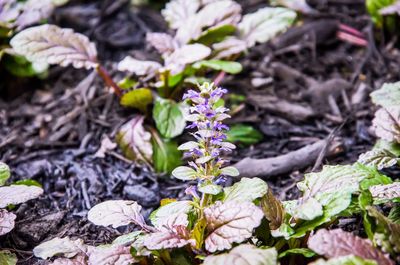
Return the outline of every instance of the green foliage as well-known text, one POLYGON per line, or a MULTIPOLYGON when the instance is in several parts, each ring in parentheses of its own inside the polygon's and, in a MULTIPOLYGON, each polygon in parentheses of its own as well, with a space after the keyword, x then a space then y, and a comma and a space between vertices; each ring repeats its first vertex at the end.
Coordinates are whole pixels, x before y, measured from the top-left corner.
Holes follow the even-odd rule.
POLYGON ((156 100, 153 110, 153 117, 157 128, 161 135, 166 138, 172 138, 180 135, 183 131, 186 125, 186 121, 183 116, 183 109, 182 104, 177 103, 173 101, 160 98, 156 100))
POLYGON ((123 95, 120 100, 120 104, 126 107, 130 107, 138 109, 143 113, 147 113, 147 107, 152 103, 153 99, 152 93, 150 89, 146 88, 140 88, 128 92, 123 95))
POLYGON ((223 71, 230 74, 236 74, 241 72, 242 71, 242 67, 240 63, 236 62, 227 61, 219 60, 202 60, 192 65, 194 69, 208 68, 220 71, 223 71))
POLYGON ((221 41, 226 37, 233 34, 236 30, 236 27, 232 25, 224 25, 211 28, 202 33, 202 34, 196 41, 196 42, 209 46, 215 43, 217 43, 221 41))
POLYGON ((153 165, 156 172, 163 173, 171 173, 173 169, 181 165, 182 163, 181 157, 182 155, 181 151, 177 150, 178 144, 173 140, 169 140, 158 137, 157 138, 153 138, 152 142, 153 150, 153 165))
POLYGON ((16 265, 17 263, 17 259, 16 255, 7 250, 1 250, 0 253, 0 264, 5 265, 16 265))
POLYGON ((227 139, 229 142, 238 143, 245 145, 250 145, 255 144, 259 142, 263 139, 263 135, 257 130, 251 126, 242 124, 236 124, 238 125, 233 125, 227 133, 227 139))
POLYGON ((10 177, 10 169, 6 163, 0 162, 0 186, 4 185, 6 182, 10 177))
MULTIPOLYGON (((384 25, 384 20, 383 16, 379 13, 380 10, 394 3, 397 0, 366 0, 366 6, 369 13, 371 17, 373 22, 379 27, 383 27, 384 25)), ((393 22, 394 24, 393 18, 389 18, 389 21, 387 21, 387 26, 388 24, 389 28, 393 28, 393 22)))

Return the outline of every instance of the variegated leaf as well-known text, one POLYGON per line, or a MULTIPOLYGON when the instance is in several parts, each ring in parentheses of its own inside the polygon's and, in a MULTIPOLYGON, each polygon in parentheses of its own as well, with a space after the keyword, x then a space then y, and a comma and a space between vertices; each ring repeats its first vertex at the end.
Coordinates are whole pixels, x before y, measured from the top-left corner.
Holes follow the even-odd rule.
POLYGON ((373 128, 377 136, 382 139, 387 141, 392 142, 400 143, 400 106, 395 107, 381 108, 375 113, 375 117, 372 122, 373 124, 373 128))
POLYGON ((249 244, 240 245, 232 249, 229 253, 217 255, 213 256, 214 255, 207 256, 204 261, 203 265, 265 265, 277 265, 277 252, 275 248, 261 249, 249 244))
POLYGON ((98 63, 96 58, 97 54, 96 47, 86 36, 79 33, 75 33, 72 29, 63 29, 53 25, 44 24, 40 26, 28 28, 22 31, 12 38, 10 43, 16 53, 25 56, 29 61, 40 63, 57 64, 65 67, 66 66, 71 65, 76 68, 80 68, 84 67, 88 69, 97 67, 98 63))
POLYGON ((81 239, 72 240, 68 237, 62 238, 57 237, 53 239, 42 243, 34 248, 33 251, 34 255, 39 258, 46 259, 50 258, 57 255, 62 255, 67 258, 71 258, 80 253, 86 253, 88 249, 81 239))
POLYGON ((186 23, 189 18, 195 15, 200 6, 200 0, 173 0, 167 3, 165 8, 161 12, 165 19, 169 24, 170 28, 177 29, 186 23))
POLYGON ((324 256, 328 258, 332 258, 345 256, 350 255, 355 255, 365 259, 375 260, 378 264, 383 265, 393 265, 394 263, 386 256, 380 251, 372 245, 372 244, 368 239, 364 239, 353 235, 352 233, 346 232, 340 229, 336 229, 332 230, 321 229, 314 235, 309 238, 308 243, 308 247, 317 253, 324 256))
POLYGON ((262 197, 267 193, 268 189, 268 185, 262 180, 258 178, 241 178, 241 180, 233 185, 224 189, 224 196, 223 201, 227 202, 230 201, 247 202, 251 202, 258 198, 262 197))
POLYGON ((161 228, 165 222, 171 215, 178 214, 186 214, 193 209, 193 206, 192 206, 190 201, 184 201, 186 200, 182 201, 178 201, 172 202, 162 206, 151 213, 150 217, 149 218, 154 227, 159 228, 161 228))
POLYGON ((384 149, 374 149, 362 154, 361 154, 358 160, 358 162, 365 165, 370 166, 376 167, 379 170, 386 168, 391 167, 399 163, 400 159, 395 155, 389 151, 384 149))
POLYGON ((1 236, 10 232, 14 227, 15 223, 16 215, 7 211, 8 210, 0 209, 0 236, 1 236))
POLYGON ((185 65, 190 64, 203 59, 207 57, 211 54, 211 49, 204 45, 200 44, 189 44, 181 47, 169 55, 165 57, 165 62, 166 68, 170 70, 173 74, 177 74, 183 70, 185 65))
POLYGON ((22 8, 21 13, 13 24, 17 26, 17 30, 19 31, 27 27, 38 23, 44 19, 49 18, 58 4, 57 1, 49 0, 39 0, 41 1, 33 0, 28 0, 23 4, 22 8))
POLYGON ((126 157, 132 160, 145 161, 143 162, 151 163, 152 160, 153 150, 151 142, 151 134, 144 128, 143 124, 144 120, 144 116, 138 115, 132 119, 121 127, 116 137, 116 141, 126 157))
POLYGON ((12 204, 19 204, 38 197, 43 193, 43 189, 39 187, 35 186, 17 185, 13 185, 9 186, 4 186, 0 187, 0 208, 4 208, 9 205, 12 204))
POLYGON ((97 247, 90 253, 89 258, 89 264, 98 265, 130 265, 136 262, 136 261, 132 256, 130 252, 130 246, 124 247, 126 246, 121 246, 117 245, 117 246, 112 245, 110 246, 101 246, 97 247))
POLYGON ((134 74, 140 76, 153 74, 157 74, 158 70, 162 67, 160 63, 153 61, 146 61, 138 60, 130 56, 126 56, 123 60, 118 63, 118 70, 121 71, 126 71, 134 74))
POLYGON ((247 47, 251 47, 258 43, 263 43, 268 41, 274 37, 279 33, 284 32, 290 26, 291 26, 296 18, 296 12, 289 9, 276 7, 277 8, 265 7, 253 13, 245 15, 240 23, 239 22, 238 28, 240 32, 240 39, 246 41, 247 47))
POLYGON ((174 50, 178 48, 178 45, 171 35, 164 33, 147 33, 146 37, 146 41, 154 47, 159 53, 164 55, 172 53, 174 50))
POLYGON ((107 226, 111 225, 114 228, 130 224, 131 223, 138 225, 142 227, 146 225, 143 217, 140 212, 141 212, 142 207, 134 201, 120 200, 112 200, 106 201, 98 204, 89 210, 88 215, 88 220, 96 225, 107 226))
POLYGON ((240 243, 251 237, 254 229, 259 226, 263 217, 263 213, 260 208, 259 208, 250 202, 243 202, 231 201, 224 203, 218 201, 213 205, 205 209, 204 212, 207 222, 207 227, 208 235, 205 241, 205 246, 207 251, 212 252, 219 251, 231 248, 233 243, 240 243))
POLYGON ((374 199, 385 200, 391 200, 396 198, 400 198, 400 182, 393 182, 395 183, 384 185, 379 185, 371 186, 369 189, 374 199))
POLYGON ((213 48, 216 52, 217 53, 214 58, 219 59, 229 58, 235 55, 237 55, 243 52, 247 49, 246 42, 242 40, 235 37, 229 37, 222 41, 223 42, 216 43, 212 45, 213 48))

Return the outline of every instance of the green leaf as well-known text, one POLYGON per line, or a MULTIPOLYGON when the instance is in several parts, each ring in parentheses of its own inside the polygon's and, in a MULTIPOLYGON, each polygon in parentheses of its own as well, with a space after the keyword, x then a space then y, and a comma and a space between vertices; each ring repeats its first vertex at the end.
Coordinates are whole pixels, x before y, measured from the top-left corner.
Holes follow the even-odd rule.
POLYGON ((0 186, 3 186, 10 177, 10 169, 6 163, 0 162, 0 186))
POLYGON ((213 183, 209 183, 205 182, 206 183, 201 183, 198 188, 198 189, 201 193, 215 195, 219 194, 222 190, 222 187, 213 183))
POLYGON ((40 63, 36 62, 36 63, 28 61, 25 57, 21 56, 13 55, 12 56, 7 54, 2 59, 2 64, 7 71, 14 75, 18 77, 29 77, 38 76, 40 77, 45 76, 48 68, 48 65, 44 63, 40 63))
POLYGON ((346 256, 335 258, 334 258, 327 260, 320 259, 316 261, 309 264, 310 265, 380 265, 375 262, 376 261, 370 260, 366 260, 356 256, 352 255, 348 256, 346 256))
POLYGON ((181 166, 176 168, 172 171, 172 174, 175 178, 183 180, 191 180, 196 179, 197 172, 192 168, 185 166, 181 166))
POLYGON ((381 106, 385 108, 393 106, 400 106, 400 82, 395 82, 397 83, 385 83, 380 89, 373 92, 370 95, 374 104, 381 106))
POLYGON ((122 235, 113 240, 112 244, 115 245, 129 245, 133 243, 142 233, 142 231, 135 231, 130 233, 122 235))
POLYGON ((262 134, 251 126, 242 124, 236 124, 238 125, 233 125, 227 133, 227 141, 229 142, 236 143, 240 143, 246 145, 250 145, 255 144, 261 141, 263 138, 262 134))
POLYGON ((122 89, 124 90, 131 89, 137 82, 137 81, 129 77, 125 77, 125 78, 118 82, 118 86, 122 89))
POLYGON ((297 219, 308 220, 312 220, 324 214, 322 206, 318 201, 313 198, 309 198, 307 201, 301 204, 295 209, 294 213, 294 217, 297 219))
POLYGON ((362 180, 360 184, 361 190, 367 190, 372 186, 383 184, 389 184, 393 182, 392 179, 382 174, 375 168, 366 166, 359 163, 354 164, 354 166, 358 170, 364 172, 368 175, 368 178, 362 180))
POLYGON ((164 220, 173 214, 184 214, 190 212, 193 208, 193 207, 190 201, 175 201, 177 202, 172 202, 160 207, 151 213, 149 218, 151 222, 155 227, 158 227, 162 224, 164 220))
MULTIPOLYGON (((379 27, 383 27, 384 23, 384 20, 382 15, 381 15, 379 11, 384 8, 389 6, 395 2, 397 0, 366 0, 366 5, 368 12, 370 15, 373 22, 379 27)), ((390 25, 395 22, 393 18, 394 17, 390 17, 388 22, 387 20, 386 23, 390 28, 391 29, 393 25, 390 25)))
POLYGON ((400 144, 394 142, 390 142, 380 139, 379 139, 373 148, 373 150, 386 150, 395 155, 398 157, 400 157, 400 144))
POLYGON ((395 205, 392 209, 391 209, 389 214, 388 217, 390 220, 391 221, 396 224, 400 224, 400 204, 395 205))
POLYGON ((152 139, 153 149, 153 165, 156 172, 161 173, 171 173, 174 169, 182 164, 181 158, 183 153, 177 149, 178 146, 176 142, 172 140, 163 139, 158 136, 154 137, 154 134, 152 139))
POLYGON ((368 191, 362 191, 358 199, 359 206, 362 212, 363 221, 364 229, 367 235, 370 240, 373 240, 373 235, 374 237, 372 226, 373 228, 373 222, 372 218, 368 215, 367 208, 367 207, 372 205, 373 203, 373 199, 371 193, 368 191))
POLYGON ((181 105, 173 101, 160 98, 156 100, 155 105, 153 109, 153 117, 155 121, 157 129, 163 137, 168 138, 172 138, 181 134, 186 126, 186 121, 183 116, 182 109, 181 105))
POLYGON ((240 63, 236 62, 220 60, 205 60, 197 62, 191 66, 196 69, 206 68, 210 68, 218 71, 222 71, 226 72, 230 74, 236 74, 242 71, 242 66, 240 63))
POLYGON ((287 256, 290 255, 301 255, 307 258, 310 258, 316 256, 317 254, 313 251, 307 248, 292 248, 294 249, 289 249, 285 251, 280 254, 279 254, 278 258, 282 258, 287 256))
POLYGON ((262 197, 266 194, 268 190, 268 186, 266 182, 258 178, 243 178, 232 186, 224 188, 224 196, 222 200, 226 202, 228 201, 251 202, 257 199, 262 197))
POLYGON ((236 28, 235 26, 226 24, 221 26, 213 27, 203 32, 202 35, 194 42, 203 44, 207 46, 210 46, 215 43, 222 41, 226 36, 231 35, 235 32, 236 28))
POLYGON ((150 89, 146 88, 140 88, 128 92, 123 95, 120 100, 120 104, 125 107, 130 107, 138 109, 143 113, 146 113, 148 105, 152 103, 153 99, 152 93, 150 89))
POLYGON ((229 167, 222 168, 221 171, 221 175, 230 176, 231 176, 235 177, 240 175, 239 171, 236 168, 232 166, 227 166, 229 167))
POLYGON ((32 186, 36 186, 42 188, 42 185, 38 182, 35 180, 29 179, 25 179, 23 180, 19 180, 13 183, 15 185, 21 185, 32 186))
POLYGON ((16 265, 18 260, 17 259, 16 255, 7 250, 0 250, 0 264, 3 265, 16 265))
POLYGON ((191 234, 191 238, 195 239, 196 243, 196 247, 197 249, 201 249, 204 243, 204 235, 205 229, 207 225, 207 222, 205 218, 201 218, 203 219, 198 220, 195 225, 193 229, 191 234))

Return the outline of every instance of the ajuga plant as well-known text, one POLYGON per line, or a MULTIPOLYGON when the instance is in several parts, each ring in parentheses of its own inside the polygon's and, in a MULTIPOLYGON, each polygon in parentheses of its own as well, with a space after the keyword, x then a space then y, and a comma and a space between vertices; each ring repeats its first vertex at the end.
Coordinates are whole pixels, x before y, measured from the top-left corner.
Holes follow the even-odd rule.
MULTIPOLYGON (((187 166, 177 167, 172 173, 175 178, 198 184, 189 186, 186 190, 187 198, 180 200, 169 198, 162 201, 161 206, 149 215, 150 225, 141 214, 141 206, 134 201, 120 200, 105 201, 93 207, 88 214, 88 218, 93 224, 116 228, 132 224, 139 230, 117 237, 111 244, 94 247, 84 244, 82 240, 66 238, 56 238, 41 244, 34 249, 34 255, 44 259, 64 255, 54 260, 52 264, 89 264, 94 265, 117 264, 189 264, 219 265, 228 264, 272 265, 283 264, 381 264, 388 265, 394 264, 384 252, 374 246, 369 239, 365 239, 339 229, 326 230, 342 216, 365 213, 365 217, 378 216, 376 233, 380 235, 380 239, 384 240, 386 227, 397 228, 393 223, 381 223, 387 218, 369 204, 364 204, 364 200, 358 200, 370 187, 386 177, 370 168, 358 164, 343 166, 325 166, 321 172, 306 174, 304 181, 297 184, 303 195, 299 200, 282 202, 276 198, 263 180, 256 178, 242 178, 231 186, 226 186, 226 178, 231 177, 238 178, 240 173, 223 158, 225 153, 230 151, 236 146, 226 141, 226 133, 229 129, 222 121, 228 117, 226 108, 218 106, 217 102, 226 91, 211 84, 205 83, 196 90, 190 90, 183 96, 190 106, 188 118, 194 139, 179 146, 191 159, 187 166)), ((395 249, 399 237, 391 237, 391 241, 384 241, 383 251, 395 249)))
MULTIPOLYGON (((6 185, 7 180, 10 178, 10 170, 8 166, 0 161, 0 237, 10 232, 14 227, 15 223, 16 215, 8 210, 7 209, 8 206, 11 209, 16 205, 38 197, 43 193, 43 189, 34 181, 30 180, 26 180, 18 181, 10 185, 6 185)), ((17 263, 17 259, 16 255, 7 250, 0 250, 0 264, 13 265, 17 263)))
POLYGON ((12 0, 0 0, 0 61, 3 68, 12 74, 20 77, 39 76, 44 76, 48 67, 48 63, 32 63, 22 56, 18 55, 10 48, 9 43, 10 38, 16 33, 27 27, 43 22, 51 15, 54 9, 58 6, 65 4, 68 0, 45 0, 41 1, 33 0, 22 1, 12 0))
MULTIPOLYGON (((210 1, 190 0, 173 0, 167 4, 162 13, 170 27, 172 35, 165 33, 149 33, 146 39, 161 55, 160 61, 144 61, 128 56, 118 63, 118 70, 129 72, 131 75, 116 85, 96 58, 97 54, 95 45, 86 37, 69 29, 62 29, 53 25, 44 25, 26 29, 15 36, 10 42, 16 53, 23 55, 31 61, 37 63, 57 64, 63 66, 71 65, 77 68, 96 69, 106 82, 120 98, 122 106, 134 108, 141 112, 121 127, 116 139, 126 157, 153 165, 157 172, 171 172, 180 162, 181 153, 176 150, 177 144, 173 138, 181 134, 186 126, 185 114, 187 107, 184 103, 178 102, 183 92, 194 83, 205 80, 218 70, 215 81, 219 82, 225 73, 234 74, 241 71, 241 65, 235 61, 241 54, 258 43, 265 42, 285 30, 294 22, 296 15, 294 11, 284 8, 263 8, 251 14, 241 15, 241 6, 233 0, 210 1)), ((255 133, 245 127, 236 127, 239 133, 255 133)))

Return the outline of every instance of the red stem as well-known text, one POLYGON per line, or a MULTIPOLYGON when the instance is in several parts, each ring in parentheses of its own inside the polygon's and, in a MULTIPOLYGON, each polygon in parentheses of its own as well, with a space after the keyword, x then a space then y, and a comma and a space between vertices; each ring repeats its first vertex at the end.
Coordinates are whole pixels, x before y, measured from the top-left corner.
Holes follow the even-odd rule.
POLYGON ((364 47, 368 45, 368 44, 367 40, 358 37, 345 32, 338 31, 337 36, 340 40, 346 41, 355 45, 361 46, 364 47))
POLYGON ((213 82, 216 87, 217 85, 218 87, 219 83, 221 83, 224 78, 226 74, 224 71, 221 71, 221 73, 220 71, 216 77, 213 82))
POLYGON ((121 88, 116 84, 105 69, 100 65, 96 68, 96 69, 98 73, 104 81, 109 87, 112 87, 114 93, 119 97, 121 97, 123 93, 122 92, 121 88))

